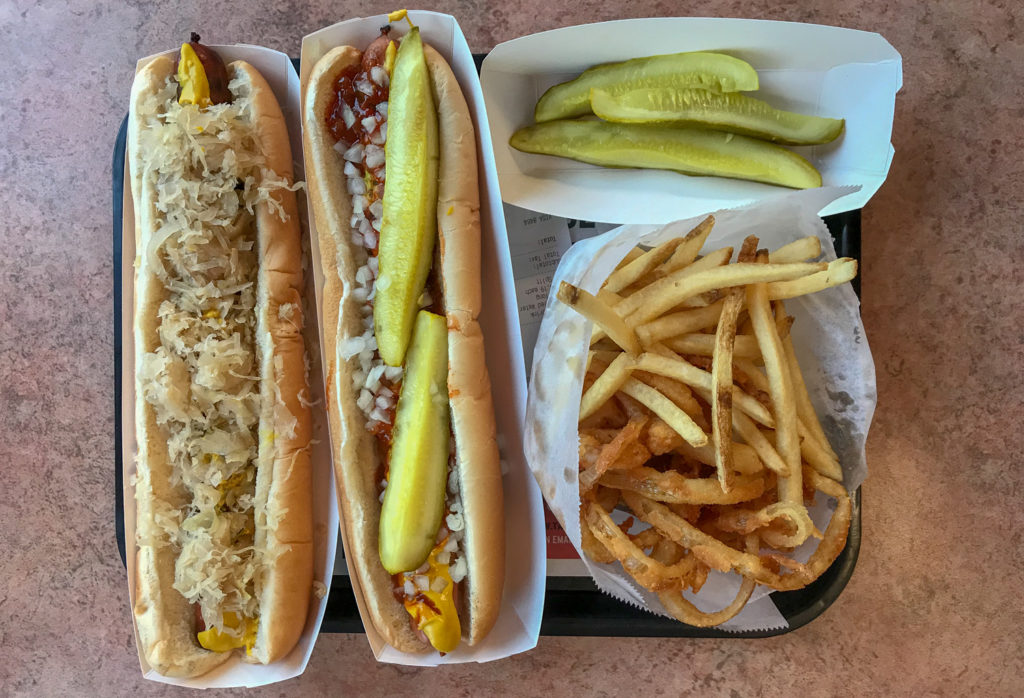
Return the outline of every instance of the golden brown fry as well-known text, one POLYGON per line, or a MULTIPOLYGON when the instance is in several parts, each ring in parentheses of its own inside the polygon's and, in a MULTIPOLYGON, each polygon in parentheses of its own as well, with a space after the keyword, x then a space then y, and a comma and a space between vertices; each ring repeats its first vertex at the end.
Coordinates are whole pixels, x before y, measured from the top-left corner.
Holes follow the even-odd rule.
POLYGON ((671 256, 683 241, 679 238, 673 238, 642 254, 637 258, 613 272, 604 283, 601 289, 616 293, 629 286, 651 271, 671 256))
MULTIPOLYGON (((831 458, 837 460, 837 456, 828 441, 811 401, 802 372, 799 365, 791 337, 786 337, 782 344, 793 385, 798 415, 812 438, 828 453, 831 458)), ((778 301, 772 304, 778 317, 788 317, 783 301, 778 301)))
MULTIPOLYGON (((732 486, 733 477, 732 400, 733 394, 732 361, 736 336, 736 323, 745 298, 742 286, 728 290, 716 331, 712 359, 711 385, 712 437, 717 475, 723 491, 729 492, 732 486)), ((744 241, 740 254, 741 261, 747 261, 756 249, 758 238, 750 236, 744 241)))
MULTIPOLYGON (((750 446, 744 443, 734 442, 732 446, 733 454, 733 470, 739 474, 754 475, 762 472, 764 467, 755 450, 750 446)), ((714 449, 711 444, 700 447, 696 447, 683 443, 676 448, 676 452, 710 466, 715 467, 715 456, 714 449)))
POLYGON ((571 307, 596 325, 620 347, 632 354, 637 355, 642 351, 633 329, 608 304, 586 291, 563 281, 556 296, 560 301, 571 307))
POLYGON ((714 216, 709 216, 687 234, 673 254, 656 273, 661 278, 690 264, 696 259, 714 225, 715 221, 714 216))
MULTIPOLYGON (((688 361, 661 346, 655 346, 656 353, 644 353, 638 358, 635 368, 668 377, 695 388, 709 404, 712 378, 710 372, 696 367, 688 361)), ((734 387, 733 392, 733 401, 738 408, 769 427, 775 424, 766 408, 751 397, 734 387)))
POLYGON ((703 445, 707 443, 708 437, 694 421, 681 409, 670 400, 653 388, 642 383, 634 378, 628 378, 622 387, 620 391, 641 403, 670 425, 687 442, 696 445, 703 445))
MULTIPOLYGON (((663 344, 678 354, 700 355, 712 357, 715 349, 715 335, 698 333, 693 333, 669 338, 662 340, 663 344)), ((743 358, 752 359, 760 358, 760 350, 754 335, 736 335, 734 346, 735 355, 743 358)))
MULTIPOLYGON (((746 288, 747 306, 764 362, 769 383, 773 407, 776 449, 790 472, 779 480, 780 500, 801 506, 803 501, 800 465, 800 443, 795 401, 786 363, 767 295, 767 286, 763 283, 754 283, 746 288)), ((758 252, 758 265, 767 265, 767 254, 758 252)))
POLYGON ((619 353, 616 357, 585 392, 581 400, 580 417, 581 421, 593 414, 613 396, 619 390, 629 377, 636 363, 636 359, 625 353, 619 353))
POLYGON ((857 261, 850 258, 840 258, 829 263, 827 269, 804 277, 790 280, 770 282, 768 286, 768 297, 772 300, 782 300, 810 294, 848 282, 856 276, 858 267, 857 261))
POLYGON ((734 411, 733 416, 733 426, 744 442, 753 448, 766 468, 774 472, 781 477, 787 476, 790 472, 790 466, 778 452, 772 442, 767 439, 755 423, 743 413, 734 411))
POLYGON ((724 300, 704 307, 668 314, 636 327, 636 333, 643 347, 649 351, 653 344, 667 338, 687 334, 714 327, 718 321, 724 304, 724 300))
POLYGON ((815 236, 807 236, 785 245, 774 251, 769 253, 769 259, 770 263, 788 263, 801 262, 821 256, 821 246, 819 238, 815 236))
POLYGON ((705 421, 703 408, 686 385, 680 382, 669 379, 661 375, 645 371, 634 370, 633 376, 654 388, 670 399, 693 419, 704 431, 710 427, 705 421))
POLYGON ((694 296, 708 291, 740 285, 800 278, 825 269, 828 265, 816 263, 803 263, 772 265, 738 263, 701 270, 697 273, 687 274, 693 265, 653 283, 626 298, 616 309, 624 316, 629 316, 634 326, 647 322, 694 296))
POLYGON ((740 476, 736 478, 733 488, 727 493, 722 490, 717 478, 688 478, 672 470, 663 472, 647 467, 639 467, 629 470, 606 471, 599 481, 603 486, 636 492, 654 500, 669 503, 696 504, 733 504, 750 500, 760 496, 764 491, 764 479, 759 476, 740 476))

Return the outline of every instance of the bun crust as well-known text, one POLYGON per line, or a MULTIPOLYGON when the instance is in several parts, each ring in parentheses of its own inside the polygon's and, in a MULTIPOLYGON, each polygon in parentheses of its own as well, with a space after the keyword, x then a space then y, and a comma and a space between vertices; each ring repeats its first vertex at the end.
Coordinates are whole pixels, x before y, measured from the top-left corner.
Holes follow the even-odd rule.
MULTIPOLYGON (((310 439, 312 419, 299 393, 307 391, 301 309, 302 270, 299 219, 293 191, 278 190, 272 195, 287 217, 285 222, 264 201, 257 205, 255 219, 259 266, 257 274, 256 351, 261 377, 261 434, 273 433, 277 438, 260 440, 254 510, 256 548, 263 551, 258 589, 261 616, 251 661, 271 662, 289 653, 304 628, 312 587, 312 539, 310 439), (281 304, 295 304, 286 322, 279 314, 281 304)), ((176 482, 167 450, 168 432, 157 423, 156 413, 137 384, 135 411, 137 442, 137 545, 134 613, 140 648, 148 663, 162 675, 181 677, 198 676, 228 660, 233 652, 212 652, 198 645, 193 607, 174 587, 177 551, 157 523, 157 516, 166 506, 179 512, 188 506, 188 492, 176 482)), ((174 60, 162 55, 143 67, 133 82, 128 132, 130 177, 135 210, 136 248, 143 251, 157 224, 156 196, 151 183, 140 170, 144 154, 139 146, 147 110, 174 70, 174 60)), ((263 77, 250 65, 237 61, 228 66, 229 74, 240 76, 253 97, 254 129, 265 158, 265 167, 291 183, 291 158, 286 126, 279 105, 263 77)), ((136 366, 160 345, 158 307, 168 295, 143 253, 139 255, 135 283, 134 337, 136 366)))
MULTIPOLYGON (((504 525, 501 478, 489 379, 484 361, 483 340, 476 320, 481 308, 479 198, 476 143, 471 116, 451 69, 435 50, 424 47, 439 117, 440 159, 437 215, 439 236, 440 277, 448 323, 449 369, 448 383, 457 465, 467 526, 463 544, 469 571, 461 613, 464 637, 471 644, 484 637, 493 625, 500 607, 504 575, 504 525)), ((393 594, 391 578, 380 563, 378 548, 380 509, 376 481, 380 459, 373 436, 365 429, 365 417, 358 408, 352 375, 358 368, 358 359, 342 360, 337 349, 349 338, 361 336, 360 303, 352 296, 357 268, 351 247, 350 219, 352 215, 343 168, 324 120, 334 79, 340 71, 361 61, 362 52, 348 45, 331 50, 318 61, 310 75, 303 104, 304 147, 309 191, 318 231, 324 278, 323 301, 325 362, 328 368, 328 405, 342 515, 349 549, 348 568, 363 592, 366 610, 374 626, 386 642, 402 652, 421 653, 433 649, 411 626, 408 613, 393 594)))

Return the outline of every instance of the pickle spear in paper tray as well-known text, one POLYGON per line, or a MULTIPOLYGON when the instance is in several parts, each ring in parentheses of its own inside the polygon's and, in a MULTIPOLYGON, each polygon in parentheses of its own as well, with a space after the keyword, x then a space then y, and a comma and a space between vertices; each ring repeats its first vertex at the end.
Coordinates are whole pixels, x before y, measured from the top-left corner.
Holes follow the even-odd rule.
POLYGON ((620 600, 696 625, 742 631, 787 625, 767 596, 771 591, 803 588, 826 570, 845 545, 853 505, 850 495, 866 478, 864 445, 876 402, 874 367, 850 281, 856 273, 856 261, 836 258, 831 238, 817 212, 851 188, 825 188, 660 226, 624 226, 574 245, 564 256, 555 275, 535 349, 525 427, 525 452, 543 493, 600 589, 620 600))

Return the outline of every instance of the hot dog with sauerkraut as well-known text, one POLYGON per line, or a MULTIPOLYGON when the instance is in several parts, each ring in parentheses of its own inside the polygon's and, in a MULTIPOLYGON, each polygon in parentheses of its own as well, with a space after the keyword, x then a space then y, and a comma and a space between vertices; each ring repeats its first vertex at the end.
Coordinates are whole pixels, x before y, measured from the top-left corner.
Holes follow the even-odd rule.
POLYGON ((138 448, 136 481, 137 525, 134 616, 141 650, 152 667, 167 676, 197 676, 224 662, 239 649, 246 661, 269 663, 287 655, 302 632, 313 587, 309 399, 303 334, 301 249, 288 136, 281 110, 267 82, 251 65, 239 61, 227 65, 194 34, 176 58, 161 55, 140 69, 133 82, 129 122, 128 158, 135 215, 136 249, 134 330, 136 387, 135 419, 138 448))

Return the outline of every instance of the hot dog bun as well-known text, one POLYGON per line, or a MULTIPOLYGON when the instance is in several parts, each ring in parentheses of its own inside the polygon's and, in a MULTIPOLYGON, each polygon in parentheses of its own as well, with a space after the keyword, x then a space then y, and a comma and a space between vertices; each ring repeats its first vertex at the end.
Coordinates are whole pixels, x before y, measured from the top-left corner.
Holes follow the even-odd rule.
MULTIPOLYGON (((134 611, 139 645, 149 664, 164 676, 197 676, 226 661, 234 653, 209 651, 197 644, 194 606, 174 585, 191 574, 178 569, 181 546, 175 530, 188 515, 192 496, 168 449, 178 433, 191 433, 190 422, 169 418, 161 396, 180 394, 198 400, 195 391, 223 381, 244 383, 245 388, 225 389, 223 400, 248 401, 257 411, 252 429, 232 432, 221 423, 209 429, 255 448, 255 458, 235 470, 250 489, 252 526, 241 535, 251 536, 251 590, 258 602, 258 624, 248 661, 269 663, 289 653, 304 628, 312 587, 312 544, 310 440, 311 432, 306 373, 301 298, 302 281, 300 231, 294 193, 273 181, 292 182, 291 154, 283 114, 267 82, 252 66, 240 61, 227 66, 234 93, 246 99, 244 132, 250 138, 227 147, 263 158, 256 175, 267 193, 254 204, 254 214, 239 237, 255 251, 254 302, 247 319, 226 300, 242 335, 251 331, 250 384, 234 375, 217 377, 217 366, 208 369, 211 375, 182 372, 188 362, 175 362, 174 352, 162 346, 167 335, 182 339, 182 353, 194 352, 186 331, 179 334, 163 326, 167 308, 173 306, 172 294, 153 261, 167 259, 152 248, 157 233, 170 217, 183 213, 157 202, 160 177, 166 182, 176 154, 154 151, 151 130, 161 128, 157 115, 172 107, 174 60, 165 56, 154 59, 139 72, 133 84, 129 122, 129 166, 136 217, 137 264, 134 327, 136 382, 137 481, 137 543, 134 611), (156 374, 146 372, 160 356, 171 356, 156 374)), ((229 492, 226 481, 203 484, 229 492)), ((209 446, 209 460, 227 461, 209 446)), ((210 255, 211 264, 236 264, 210 255)), ((216 410, 226 403, 207 397, 216 410)), ((206 274, 216 283, 216 266, 206 274)))
MULTIPOLYGON (((440 281, 448 327, 448 387, 452 431, 455 441, 455 468, 460 486, 465 522, 463 551, 468 568, 459 612, 464 640, 472 645, 487 635, 498 616, 504 580, 504 522, 501 478, 490 384, 484 359, 483 339, 477 320, 481 309, 479 197, 475 133, 466 101, 447 62, 432 47, 423 46, 439 120, 440 157, 437 208, 438 236, 434 266, 440 281)), ((342 515, 348 546, 348 566, 362 592, 368 619, 388 644, 404 652, 426 652, 432 648, 410 624, 410 617, 393 592, 394 581, 381 564, 378 547, 381 504, 378 498, 378 470, 381 460, 372 434, 367 429, 367 418, 356 404, 359 388, 353 384, 359 362, 342 357, 341 347, 364 332, 355 280, 359 262, 352 234, 352 204, 347 193, 343 163, 325 121, 337 75, 361 62, 362 52, 344 45, 328 52, 315 65, 307 82, 303 108, 304 146, 309 193, 317 226, 324 277, 323 302, 325 363, 328 368, 328 407, 342 515)))

